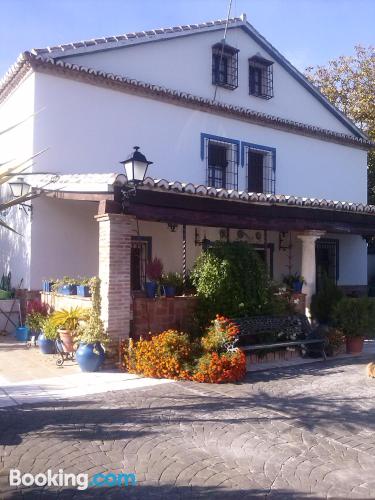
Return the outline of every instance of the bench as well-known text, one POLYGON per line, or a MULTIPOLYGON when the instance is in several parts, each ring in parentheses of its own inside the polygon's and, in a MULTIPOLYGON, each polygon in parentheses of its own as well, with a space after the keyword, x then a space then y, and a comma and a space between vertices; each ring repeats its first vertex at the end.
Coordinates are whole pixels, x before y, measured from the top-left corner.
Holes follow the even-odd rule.
POLYGON ((297 314, 288 316, 259 316, 239 318, 233 319, 239 329, 239 348, 246 353, 254 351, 278 349, 293 346, 299 346, 303 350, 309 351, 308 346, 316 344, 319 353, 326 361, 326 354, 325 349, 326 341, 325 337, 319 337, 319 333, 311 328, 311 326, 306 316, 297 314))

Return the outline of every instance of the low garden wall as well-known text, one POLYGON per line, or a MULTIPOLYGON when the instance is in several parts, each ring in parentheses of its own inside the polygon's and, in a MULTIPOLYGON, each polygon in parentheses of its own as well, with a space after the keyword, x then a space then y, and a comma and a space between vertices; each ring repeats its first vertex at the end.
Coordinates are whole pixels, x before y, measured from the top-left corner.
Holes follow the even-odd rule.
POLYGON ((133 302, 133 318, 131 324, 131 337, 138 338, 143 335, 159 333, 165 330, 172 329, 176 329, 181 331, 185 330, 197 305, 197 298, 193 296, 178 296, 174 297, 164 297, 152 299, 141 297, 134 297, 133 302))
POLYGON ((40 292, 41 302, 47 304, 55 310, 68 309, 77 307, 82 308, 92 308, 92 302, 90 297, 85 297, 74 295, 65 295, 53 293, 45 292, 40 292))

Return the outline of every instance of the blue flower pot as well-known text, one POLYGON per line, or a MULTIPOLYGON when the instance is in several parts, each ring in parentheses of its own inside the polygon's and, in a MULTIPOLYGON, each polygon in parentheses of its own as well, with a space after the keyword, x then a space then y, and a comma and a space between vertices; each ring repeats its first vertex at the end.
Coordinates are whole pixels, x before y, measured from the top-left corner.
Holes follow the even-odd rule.
POLYGON ((80 343, 80 344, 76 352, 76 359, 80 367, 83 372, 94 372, 98 370, 103 363, 105 358, 105 353, 103 348, 100 343, 92 344, 88 344, 80 343))
POLYGON ((75 285, 63 285, 58 288, 58 293, 64 295, 76 295, 77 293, 77 286, 75 285))
POLYGON ((297 293, 301 293, 302 291, 303 286, 303 282, 301 281, 294 281, 293 284, 293 291, 297 293))
POLYGON ((145 285, 146 296, 149 298, 154 298, 156 294, 157 288, 157 283, 155 282, 146 282, 145 285))
POLYGON ((90 287, 86 285, 77 285, 77 294, 78 296, 87 297, 91 297, 90 287))
POLYGON ((29 333, 29 331, 28 327, 17 327, 15 333, 16 340, 20 341, 21 342, 27 342, 29 333))
POLYGON ((44 354, 54 354, 55 352, 55 340, 46 339, 43 333, 40 333, 38 337, 38 343, 40 351, 44 354))
POLYGON ((46 280, 43 280, 42 283, 42 288, 43 292, 47 292, 48 293, 52 292, 52 287, 54 283, 54 282, 46 280))
POLYGON ((164 285, 165 296, 168 297, 174 297, 176 293, 176 288, 174 286, 166 285, 165 287, 164 285))

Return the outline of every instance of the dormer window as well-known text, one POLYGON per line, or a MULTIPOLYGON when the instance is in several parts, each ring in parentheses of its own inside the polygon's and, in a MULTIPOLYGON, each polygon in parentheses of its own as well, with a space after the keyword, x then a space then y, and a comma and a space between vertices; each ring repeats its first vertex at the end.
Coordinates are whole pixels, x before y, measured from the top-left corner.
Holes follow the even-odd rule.
POLYGON ((265 99, 269 99, 273 97, 273 62, 262 57, 257 55, 255 55, 249 59, 249 94, 258 97, 265 99))
POLYGON ((224 42, 216 43, 212 48, 212 84, 232 90, 238 87, 238 54, 239 50, 224 43, 224 42))

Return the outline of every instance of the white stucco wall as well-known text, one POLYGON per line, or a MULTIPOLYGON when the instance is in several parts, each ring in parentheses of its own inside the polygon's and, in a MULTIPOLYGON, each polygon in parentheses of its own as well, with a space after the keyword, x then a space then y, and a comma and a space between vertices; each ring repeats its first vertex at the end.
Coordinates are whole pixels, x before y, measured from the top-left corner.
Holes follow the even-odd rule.
MULTIPOLYGON (((141 149, 154 163, 148 173, 154 177, 205 184, 206 166, 200 157, 200 136, 201 132, 277 148, 276 193, 309 196, 358 202, 367 202, 366 152, 361 150, 332 143, 255 125, 178 106, 45 74, 37 74, 36 106, 45 110, 36 119, 34 149, 50 146, 49 150, 38 162, 38 168, 64 173, 83 172, 121 171, 119 164, 131 151, 134 145, 140 145, 141 149)), ((245 169, 239 167, 239 189, 246 189, 245 169)))
MULTIPOLYGON (((212 46, 223 38, 224 28, 220 30, 176 38, 168 40, 148 42, 108 51, 91 52, 87 54, 64 57, 65 61, 148 82, 212 99, 216 88, 212 84, 212 46)), ((319 126, 340 132, 350 133, 347 128, 341 123, 281 66, 275 62, 273 66, 274 98, 266 100, 249 95, 248 70, 248 59, 258 53, 269 60, 275 60, 240 28, 230 28, 227 34, 227 43, 239 49, 238 62, 238 88, 234 90, 218 88, 216 96, 217 100, 294 120, 319 126)))
POLYGON ((327 238, 339 239, 339 278, 338 285, 367 285, 367 242, 359 235, 348 235, 332 234, 327 236, 327 238))
POLYGON ((94 218, 97 213, 98 207, 96 202, 69 201, 64 200, 50 199, 42 197, 34 201, 34 219, 31 243, 31 251, 32 259, 30 284, 32 289, 41 289, 41 279, 60 278, 64 276, 92 276, 97 275, 99 262, 98 257, 99 231, 98 224, 94 218))
MULTIPOLYGON (((30 241, 31 217, 18 207, 13 207, 4 218, 8 224, 21 234, 19 235, 0 227, 0 276, 11 271, 12 275, 12 286, 17 287, 23 278, 23 287, 29 287, 30 281, 29 267, 30 259, 30 241)), ((4 130, 13 125, 22 121, 34 112, 35 75, 30 75, 0 106, 0 130, 4 130)), ((31 118, 14 129, 0 136, 0 164, 9 160, 22 161, 33 155, 34 118, 31 118)), ((0 193, 1 199, 8 200, 12 196, 8 186, 2 185, 0 193)))

